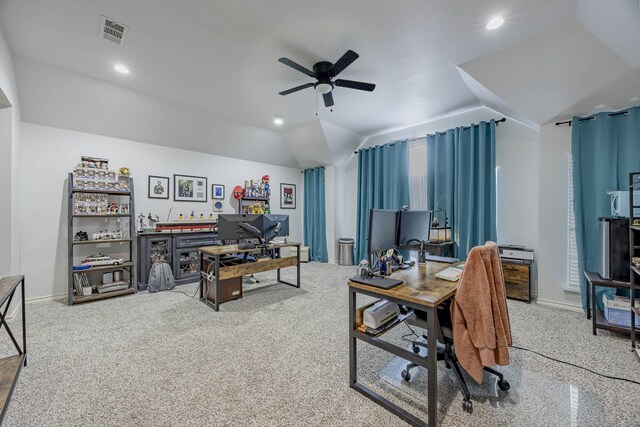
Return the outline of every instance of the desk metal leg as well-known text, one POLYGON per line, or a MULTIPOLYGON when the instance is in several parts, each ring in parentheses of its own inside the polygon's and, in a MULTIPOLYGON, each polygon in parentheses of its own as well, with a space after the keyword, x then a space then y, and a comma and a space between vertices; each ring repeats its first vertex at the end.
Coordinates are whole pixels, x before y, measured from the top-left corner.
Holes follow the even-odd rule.
MULTIPOLYGON (((349 371, 350 385, 352 386, 356 384, 357 380, 357 339, 349 333, 349 371)), ((356 308, 356 292, 350 288, 349 291, 349 325, 350 331, 355 330, 357 326, 355 318, 356 308)))
POLYGON ((277 282, 280 282, 281 280, 281 269, 277 269, 277 282))
POLYGON ((25 292, 25 280, 23 276, 21 284, 22 300, 22 314, 23 344, 22 348, 24 356, 24 366, 27 367, 27 360, 26 337, 26 315, 25 292))
POLYGON ((593 335, 597 335, 596 320, 597 316, 596 295, 596 286, 592 284, 591 287, 591 299, 592 331, 593 335))
POLYGON ((586 291, 586 311, 587 319, 590 320, 592 315, 591 311, 590 302, 590 294, 592 285, 590 281, 587 279, 585 279, 586 291))
POLYGON ((427 336, 428 340, 427 344, 428 350, 428 359, 427 363, 428 367, 428 388, 427 392, 428 396, 428 426, 437 426, 437 410, 438 406, 437 395, 438 397, 437 388, 438 384, 437 375, 437 321, 437 307, 428 311, 427 327, 427 336))
POLYGON ((300 283, 301 273, 300 275, 301 269, 301 260, 300 262, 301 256, 301 246, 297 246, 297 266, 296 264, 297 272, 297 278, 296 287, 300 289, 300 283))
POLYGON ((219 293, 219 276, 220 262, 220 258, 218 255, 214 256, 215 267, 214 294, 215 297, 214 308, 215 311, 219 311, 219 300, 220 302, 219 293))
POLYGON ((203 253, 199 251, 198 259, 199 261, 199 269, 200 273, 199 282, 200 287, 199 288, 199 293, 200 301, 205 301, 205 297, 206 293, 205 290, 206 278, 203 276, 205 273, 203 269, 203 253))

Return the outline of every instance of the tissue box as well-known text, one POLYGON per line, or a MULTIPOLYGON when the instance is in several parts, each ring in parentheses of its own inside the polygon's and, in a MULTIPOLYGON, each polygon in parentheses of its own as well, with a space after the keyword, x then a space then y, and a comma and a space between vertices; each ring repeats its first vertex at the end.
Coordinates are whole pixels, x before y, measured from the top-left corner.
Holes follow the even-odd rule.
MULTIPOLYGON (((630 299, 618 296, 603 295, 604 315, 608 323, 619 326, 627 327, 631 327, 631 316, 630 299)), ((640 317, 636 313, 635 318, 635 326, 640 329, 640 317)), ((639 307, 638 302, 636 302, 636 307, 639 307)))

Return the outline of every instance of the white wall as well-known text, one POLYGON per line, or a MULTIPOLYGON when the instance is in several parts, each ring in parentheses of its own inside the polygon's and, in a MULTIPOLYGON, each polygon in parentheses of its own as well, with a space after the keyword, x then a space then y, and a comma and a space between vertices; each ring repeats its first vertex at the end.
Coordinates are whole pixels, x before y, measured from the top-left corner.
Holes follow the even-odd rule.
POLYGON ((539 185, 540 189, 539 212, 539 236, 540 248, 538 256, 539 262, 539 301, 571 307, 580 307, 580 294, 564 290, 567 284, 567 240, 568 230, 567 226, 568 210, 568 160, 571 149, 571 127, 564 125, 559 127, 551 123, 542 126, 540 130, 540 164, 539 185))
POLYGON ((131 170, 134 182, 136 215, 142 213, 146 215, 150 212, 164 220, 173 206, 172 218, 176 219, 179 213, 188 214, 192 209, 198 216, 201 212, 207 216, 213 209, 209 190, 213 183, 225 185, 224 213, 234 213, 236 205, 232 199, 232 190, 235 185, 243 185, 245 180, 261 178, 265 174, 270 175, 272 190, 271 208, 274 213, 290 214, 290 234, 293 240, 300 241, 302 237, 303 176, 298 169, 271 165, 166 147, 84 133, 24 122, 22 126, 21 179, 20 201, 23 214, 23 234, 22 256, 31 261, 23 265, 24 272, 30 277, 30 285, 27 291, 27 297, 32 298, 63 294, 67 288, 67 204, 65 187, 67 175, 80 160, 81 155, 90 155, 109 159, 111 169, 127 166, 131 170), (166 176, 172 178, 173 174, 189 174, 208 178, 209 194, 207 203, 173 202, 173 182, 169 200, 147 199, 148 175, 166 176), (298 210, 280 210, 279 188, 281 182, 296 183, 298 210))
MULTIPOLYGON (((496 158, 498 169, 497 212, 498 242, 504 244, 521 244, 534 249, 539 257, 538 229, 539 177, 539 132, 508 117, 506 122, 499 124, 496 133, 496 158)), ((390 132, 372 137, 366 140, 361 148, 387 143, 398 139, 422 137, 428 134, 458 126, 464 126, 484 120, 496 119, 504 116, 487 107, 479 107, 411 127, 390 132)), ((355 238, 356 230, 357 170, 357 156, 353 156, 345 167, 344 188, 345 219, 344 223, 345 235, 355 238)), ((534 271, 534 295, 536 288, 534 271)))
POLYGON ((0 214, 0 276, 20 273, 20 215, 19 204, 17 200, 19 180, 15 172, 18 166, 19 152, 19 133, 21 120, 17 90, 11 53, 0 27, 0 155, 0 198, 3 204, 0 214))

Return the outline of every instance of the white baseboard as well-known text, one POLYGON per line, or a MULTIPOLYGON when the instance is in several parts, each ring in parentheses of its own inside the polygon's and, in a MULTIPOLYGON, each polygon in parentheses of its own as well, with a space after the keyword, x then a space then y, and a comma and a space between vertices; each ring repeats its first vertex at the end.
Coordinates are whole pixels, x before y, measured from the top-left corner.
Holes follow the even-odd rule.
POLYGON ((581 306, 577 305, 560 302, 542 299, 538 298, 535 302, 541 305, 553 307, 571 311, 576 312, 583 313, 583 310, 581 306))
MULTIPOLYGON (((59 294, 47 296, 44 296, 29 298, 25 300, 26 304, 43 301, 53 300, 61 298, 66 298, 67 294, 63 293, 64 294, 59 294)), ((11 320, 16 314, 21 307, 21 300, 18 300, 17 304, 11 312, 7 316, 7 320, 11 320)))

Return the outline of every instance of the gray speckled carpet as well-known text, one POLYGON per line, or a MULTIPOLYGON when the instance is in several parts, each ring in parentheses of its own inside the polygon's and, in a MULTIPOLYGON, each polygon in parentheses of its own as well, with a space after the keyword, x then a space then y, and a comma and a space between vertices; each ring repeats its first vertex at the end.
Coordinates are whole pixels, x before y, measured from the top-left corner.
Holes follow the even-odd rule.
MULTIPOLYGON (((246 286, 244 299, 223 304, 218 314, 195 299, 176 292, 146 293, 70 307, 57 300, 27 305, 29 365, 22 372, 5 419, 5 426, 321 426, 403 426, 404 422, 348 387, 348 310, 346 281, 355 268, 311 263, 303 266, 301 290, 275 283, 275 273, 257 274, 263 283, 246 286)), ((504 368, 513 390, 498 394, 491 380, 473 388, 474 414, 466 414, 461 407, 462 399, 451 374, 440 368, 440 421, 443 426, 489 426, 640 425, 637 402, 640 386, 607 379, 519 350, 511 350, 512 366, 504 368)), ((509 306, 515 344, 611 375, 640 380, 640 363, 631 352, 628 340, 614 334, 591 335, 590 322, 579 313, 510 301, 509 306)), ((416 413, 424 406, 424 398, 415 390, 424 388, 424 377, 417 371, 410 384, 399 381, 395 371, 404 365, 401 361, 359 342, 360 380, 416 413)), ((390 341, 402 343, 401 336, 408 331, 402 324, 384 337, 390 341)), ((179 288, 193 295, 197 285, 188 285, 179 288)), ((285 280, 294 281, 294 270, 282 273, 285 280)), ((10 350, 8 338, 0 346, 2 354, 10 350)))

